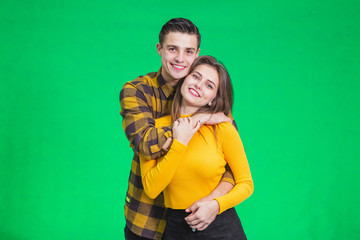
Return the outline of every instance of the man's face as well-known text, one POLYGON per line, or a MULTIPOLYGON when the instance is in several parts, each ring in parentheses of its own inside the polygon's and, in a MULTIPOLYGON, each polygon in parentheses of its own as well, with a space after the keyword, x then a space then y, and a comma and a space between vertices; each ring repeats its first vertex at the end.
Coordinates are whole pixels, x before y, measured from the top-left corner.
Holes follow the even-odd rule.
POLYGON ((198 41, 197 40, 197 36, 179 32, 169 32, 165 37, 162 47, 158 42, 157 47, 158 54, 161 56, 162 67, 162 71, 161 73, 164 78, 171 86, 175 86, 178 81, 179 80, 187 75, 190 67, 194 60, 198 57, 200 49, 197 48, 198 41))

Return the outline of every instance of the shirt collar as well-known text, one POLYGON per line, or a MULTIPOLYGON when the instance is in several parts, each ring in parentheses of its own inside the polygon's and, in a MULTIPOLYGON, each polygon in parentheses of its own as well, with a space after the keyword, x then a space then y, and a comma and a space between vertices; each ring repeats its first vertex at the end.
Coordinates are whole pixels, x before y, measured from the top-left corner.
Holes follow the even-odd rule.
POLYGON ((168 97, 172 94, 175 89, 167 83, 161 74, 161 70, 163 68, 159 68, 161 69, 157 72, 157 74, 156 74, 159 86, 165 95, 167 97, 168 97))

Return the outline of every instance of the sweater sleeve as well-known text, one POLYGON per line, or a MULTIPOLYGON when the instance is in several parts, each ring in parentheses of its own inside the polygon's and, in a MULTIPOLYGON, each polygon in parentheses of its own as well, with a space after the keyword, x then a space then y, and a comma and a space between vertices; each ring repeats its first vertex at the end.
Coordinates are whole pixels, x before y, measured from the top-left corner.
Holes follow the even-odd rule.
MULTIPOLYGON (((232 172, 228 164, 225 167, 226 170, 225 173, 224 173, 221 181, 227 182, 233 185, 235 185, 235 180, 232 172)), ((229 117, 232 119, 232 124, 235 128, 237 131, 237 126, 235 121, 231 112, 230 112, 228 116, 229 117)))
POLYGON ((165 156, 162 157, 157 160, 146 160, 140 156, 140 165, 142 181, 145 193, 151 198, 154 199, 165 189, 172 179, 186 151, 187 147, 180 142, 175 139, 174 140, 170 149, 165 156))
POLYGON ((218 201, 220 208, 219 214, 223 212, 228 209, 237 205, 249 197, 252 193, 254 188, 250 170, 248 162, 245 153, 242 142, 238 133, 233 125, 229 123, 218 124, 221 134, 221 138, 220 138, 224 155, 225 160, 229 165, 231 169, 235 179, 235 186, 230 192, 223 196, 214 199, 218 201))

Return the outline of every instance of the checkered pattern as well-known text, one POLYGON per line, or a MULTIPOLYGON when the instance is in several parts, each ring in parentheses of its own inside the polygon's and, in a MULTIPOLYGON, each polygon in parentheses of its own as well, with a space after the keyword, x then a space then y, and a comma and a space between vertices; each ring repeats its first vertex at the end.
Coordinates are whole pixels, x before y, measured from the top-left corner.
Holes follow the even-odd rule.
POLYGON ((174 89, 167 84, 160 74, 161 69, 156 73, 150 73, 145 76, 141 76, 134 80, 126 83, 120 93, 121 115, 123 118, 123 128, 132 148, 134 153, 129 180, 128 190, 126 195, 125 212, 126 223, 132 232, 140 236, 152 239, 161 239, 165 226, 165 217, 166 213, 162 194, 155 199, 149 199, 143 190, 139 162, 139 154, 146 159, 155 159, 159 157, 163 154, 161 148, 164 144, 167 138, 172 137, 171 126, 160 128, 155 128, 155 123, 154 119, 170 114, 172 100, 173 98, 174 89))

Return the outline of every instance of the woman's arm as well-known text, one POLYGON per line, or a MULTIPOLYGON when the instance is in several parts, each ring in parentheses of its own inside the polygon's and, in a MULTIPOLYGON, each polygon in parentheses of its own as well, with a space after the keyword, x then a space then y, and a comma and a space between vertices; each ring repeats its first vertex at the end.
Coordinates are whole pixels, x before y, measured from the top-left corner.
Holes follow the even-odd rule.
POLYGON ((226 210, 237 205, 249 197, 253 192, 254 188, 249 165, 246 156, 243 146, 242 142, 238 133, 233 125, 226 123, 219 126, 221 133, 221 140, 224 156, 231 169, 235 179, 235 185, 233 189, 228 193, 226 195, 215 198, 218 201, 220 208, 219 214, 226 210))
POLYGON ((195 128, 193 121, 190 117, 188 118, 181 118, 174 122, 173 129, 173 134, 174 140, 172 145, 170 149, 166 155, 162 157, 157 160, 146 160, 140 156, 140 165, 142 181, 145 193, 151 198, 156 198, 166 187, 172 179, 183 157, 186 152, 188 142, 190 141, 195 132, 197 132, 200 127, 199 123, 195 124, 195 128))
POLYGON ((151 198, 154 199, 163 191, 170 182, 174 175, 186 151, 187 146, 175 139, 170 149, 166 155, 162 157, 158 160, 147 160, 141 157, 140 158, 140 165, 142 181, 145 193, 151 198))

